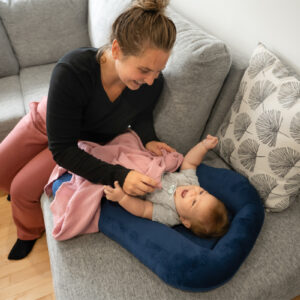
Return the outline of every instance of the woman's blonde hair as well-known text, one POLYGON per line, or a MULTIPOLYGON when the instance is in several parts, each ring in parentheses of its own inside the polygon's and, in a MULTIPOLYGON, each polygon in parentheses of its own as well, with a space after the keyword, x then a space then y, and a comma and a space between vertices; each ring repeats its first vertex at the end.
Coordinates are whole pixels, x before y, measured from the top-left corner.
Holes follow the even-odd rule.
POLYGON ((190 228, 192 232, 198 236, 206 238, 211 237, 220 237, 222 236, 228 231, 229 227, 229 223, 228 214, 224 204, 219 200, 218 199, 218 203, 211 212, 210 216, 208 218, 205 223, 204 223, 199 220, 193 220, 190 228))
MULTIPOLYGON (((176 28, 174 24, 164 13, 165 8, 169 4, 169 0, 136 0, 132 2, 132 6, 119 15, 112 25, 112 29, 110 37, 110 45, 116 38, 124 56, 132 55, 137 56, 143 52, 146 48, 150 47, 168 51, 172 49, 176 39, 176 28)), ((97 57, 97 61, 99 61, 103 51, 109 48, 109 45, 105 45, 98 50, 97 57)))

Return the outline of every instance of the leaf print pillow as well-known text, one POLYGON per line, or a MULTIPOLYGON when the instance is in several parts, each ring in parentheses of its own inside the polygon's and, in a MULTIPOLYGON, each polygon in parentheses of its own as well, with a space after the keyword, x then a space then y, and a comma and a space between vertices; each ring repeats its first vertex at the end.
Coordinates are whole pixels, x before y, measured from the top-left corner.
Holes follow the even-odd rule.
POLYGON ((262 44, 258 44, 250 60, 249 65, 242 79, 233 104, 218 131, 219 144, 214 150, 230 165, 238 172, 247 177, 259 193, 267 209, 276 213, 285 209, 300 195, 300 76, 289 67, 284 65, 277 57, 262 44))

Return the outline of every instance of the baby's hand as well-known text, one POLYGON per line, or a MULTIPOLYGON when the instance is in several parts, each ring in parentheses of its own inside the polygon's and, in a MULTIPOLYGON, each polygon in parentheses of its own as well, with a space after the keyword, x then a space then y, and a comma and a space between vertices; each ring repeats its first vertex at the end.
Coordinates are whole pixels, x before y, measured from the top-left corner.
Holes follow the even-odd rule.
POLYGON ((202 142, 204 146, 207 150, 213 149, 217 144, 218 142, 218 138, 214 136, 210 135, 207 135, 206 140, 205 138, 202 142))
POLYGON ((107 199, 112 201, 117 202, 121 201, 122 198, 126 195, 120 186, 117 180, 116 182, 115 180, 114 185, 115 188, 114 188, 110 186, 105 186, 104 189, 105 194, 107 199))

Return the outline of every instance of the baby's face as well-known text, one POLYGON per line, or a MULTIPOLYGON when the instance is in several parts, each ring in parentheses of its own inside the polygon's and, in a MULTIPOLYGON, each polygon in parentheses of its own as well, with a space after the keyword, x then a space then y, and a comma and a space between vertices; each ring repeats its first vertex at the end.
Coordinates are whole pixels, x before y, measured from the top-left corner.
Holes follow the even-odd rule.
POLYGON ((189 185, 191 186, 183 186, 177 187, 174 195, 176 208, 179 215, 181 217, 189 219, 200 219, 204 222, 218 202, 217 198, 216 198, 201 187, 199 186, 189 185))

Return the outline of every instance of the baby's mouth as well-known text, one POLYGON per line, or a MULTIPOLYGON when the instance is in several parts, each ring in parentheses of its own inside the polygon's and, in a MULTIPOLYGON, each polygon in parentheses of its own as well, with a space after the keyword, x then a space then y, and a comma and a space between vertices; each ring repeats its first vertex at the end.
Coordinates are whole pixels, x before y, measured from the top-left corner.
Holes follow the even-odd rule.
POLYGON ((187 189, 186 189, 182 191, 181 196, 183 198, 184 198, 188 191, 187 189))

